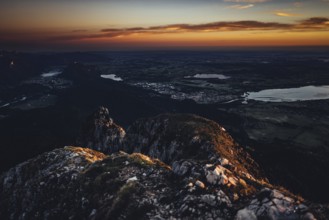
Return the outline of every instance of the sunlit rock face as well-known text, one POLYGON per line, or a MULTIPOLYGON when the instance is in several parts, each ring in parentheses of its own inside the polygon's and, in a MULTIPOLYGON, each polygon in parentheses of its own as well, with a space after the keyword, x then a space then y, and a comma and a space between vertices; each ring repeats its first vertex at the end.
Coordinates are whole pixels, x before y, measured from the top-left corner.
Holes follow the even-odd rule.
MULTIPOLYGON (((1 197, 0 204, 0 219, 46 219, 55 216, 59 216, 61 212, 68 212, 69 209, 74 210, 77 200, 77 185, 78 178, 83 171, 91 164, 104 159, 106 157, 104 154, 88 149, 69 147, 54 150, 22 163, 11 169, 1 177, 0 184, 0 193, 1 197)), ((78 199, 81 201, 82 197, 78 199)))
POLYGON ((294 196, 285 191, 276 190, 268 183, 259 181, 245 174, 235 174, 233 166, 209 164, 204 165, 202 161, 194 160, 188 162, 179 162, 172 168, 159 160, 137 153, 129 154, 122 152, 115 153, 108 156, 88 148, 67 147, 49 152, 23 163, 11 169, 0 178, 1 191, 0 214, 0 219, 157 219, 194 219, 255 219, 259 218, 270 219, 312 219, 314 216, 300 198, 294 196), (215 182, 208 177, 209 173, 214 171, 220 180, 215 182), (184 172, 186 166, 189 172, 184 172), (217 173, 216 169, 223 169, 217 173))
POLYGON ((229 161, 245 173, 248 169, 253 175, 260 176, 260 170, 257 165, 252 159, 233 139, 226 131, 225 129, 215 122, 199 116, 188 114, 163 114, 157 116, 138 120, 128 128, 122 149, 127 152, 139 152, 161 160, 171 165, 177 160, 186 159, 190 159, 205 160, 213 162, 224 161, 229 161))
POLYGON ((118 149, 125 136, 125 132, 123 128, 114 123, 113 119, 110 116, 109 111, 106 107, 101 107, 91 116, 90 116, 82 129, 77 141, 78 145, 86 147, 100 151, 104 153, 110 153, 118 151, 118 149))
MULTIPOLYGON (((0 219, 235 219, 239 220, 260 219, 328 219, 328 207, 307 202, 282 188, 271 185, 261 174, 259 167, 234 141, 225 130, 215 122, 193 115, 161 115, 153 118, 139 120, 130 127, 122 143, 115 145, 120 150, 125 150, 130 153, 119 151, 106 155, 90 148, 68 147, 51 151, 18 165, 2 175, 0 179, 0 219)), ((112 135, 105 124, 109 123, 108 111, 102 107, 96 117, 108 135, 112 135)), ((91 126, 92 132, 87 134, 95 135, 95 127, 91 126)))

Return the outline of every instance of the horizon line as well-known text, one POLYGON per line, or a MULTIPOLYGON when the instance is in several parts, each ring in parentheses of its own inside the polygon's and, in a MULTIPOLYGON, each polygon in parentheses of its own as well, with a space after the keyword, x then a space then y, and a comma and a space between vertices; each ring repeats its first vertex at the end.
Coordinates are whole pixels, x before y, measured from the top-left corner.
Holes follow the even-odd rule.
POLYGON ((239 51, 239 50, 243 51, 250 50, 288 50, 295 49, 299 50, 304 49, 329 50, 329 45, 293 45, 271 46, 256 45, 254 46, 192 46, 188 46, 162 47, 145 47, 127 48, 103 49, 95 49, 87 50, 89 49, 83 50, 65 49, 65 48, 53 50, 49 49, 43 49, 45 50, 39 49, 1 49, 0 47, 0 52, 5 52, 26 53, 90 53, 113 52, 150 52, 173 51, 182 52, 186 51, 195 52, 201 51, 232 50, 239 51))

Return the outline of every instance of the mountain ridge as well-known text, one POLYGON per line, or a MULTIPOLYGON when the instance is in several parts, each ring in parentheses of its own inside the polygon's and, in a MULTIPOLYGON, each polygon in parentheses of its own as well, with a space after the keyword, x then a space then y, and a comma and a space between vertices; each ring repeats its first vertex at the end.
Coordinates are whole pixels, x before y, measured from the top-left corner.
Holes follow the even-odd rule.
POLYGON ((2 175, 0 179, 0 218, 9 219, 158 219, 324 219, 328 217, 328 206, 311 203, 281 187, 271 185, 263 174, 256 162, 233 139, 223 128, 215 122, 198 116, 185 114, 165 114, 137 121, 125 131, 113 122, 108 110, 102 107, 88 121, 79 138, 81 146, 88 146, 97 150, 78 147, 66 147, 45 153, 18 165, 2 175), (96 149, 110 154, 107 156, 96 149))

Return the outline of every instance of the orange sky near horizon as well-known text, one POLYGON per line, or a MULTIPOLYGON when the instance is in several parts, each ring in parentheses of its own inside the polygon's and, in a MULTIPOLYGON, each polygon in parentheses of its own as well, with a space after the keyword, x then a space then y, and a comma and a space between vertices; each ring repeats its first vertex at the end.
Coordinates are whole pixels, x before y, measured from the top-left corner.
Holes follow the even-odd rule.
POLYGON ((103 46, 117 44, 129 45, 132 46, 137 45, 145 47, 149 47, 161 45, 162 46, 174 46, 191 47, 195 46, 202 47, 202 46, 206 47, 241 46, 313 46, 329 45, 329 32, 296 32, 283 34, 275 31, 267 32, 258 32, 260 31, 253 32, 239 31, 239 32, 209 33, 176 33, 154 34, 149 34, 145 33, 141 34, 136 34, 111 38, 81 39, 74 43, 79 44, 87 44, 103 46))
POLYGON ((294 1, 276 0, 201 0, 158 0, 154 1, 150 0, 97 0, 93 1, 81 0, 72 1, 30 0, 29 2, 21 0, 0 1, 0 49, 33 49, 42 50, 61 49, 102 50, 106 49, 133 48, 201 47, 290 46, 329 46, 329 2, 325 0, 298 0, 294 1))

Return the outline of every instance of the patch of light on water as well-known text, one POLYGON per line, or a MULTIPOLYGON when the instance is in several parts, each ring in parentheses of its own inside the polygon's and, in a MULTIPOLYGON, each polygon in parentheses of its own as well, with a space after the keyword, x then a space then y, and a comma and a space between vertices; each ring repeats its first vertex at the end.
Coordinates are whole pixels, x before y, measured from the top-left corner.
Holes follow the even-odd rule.
POLYGON ((243 95, 246 101, 247 100, 253 100, 267 102, 294 102, 299 101, 320 100, 329 99, 329 85, 324 85, 326 86, 307 86, 296 88, 274 89, 270 89, 264 90, 257 92, 248 92, 243 95))
POLYGON ((99 77, 106 79, 110 79, 116 81, 123 81, 123 79, 119 77, 114 74, 110 74, 106 75, 102 75, 99 77))
POLYGON ((228 76, 226 76, 222 74, 196 74, 193 76, 186 76, 183 78, 192 78, 207 79, 218 79, 223 80, 231 78, 228 76))
POLYGON ((42 77, 51 77, 56 76, 62 73, 61 71, 55 70, 51 70, 53 71, 46 72, 41 74, 42 77))

